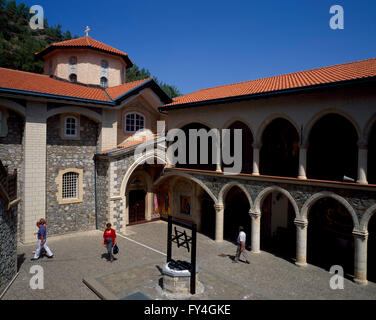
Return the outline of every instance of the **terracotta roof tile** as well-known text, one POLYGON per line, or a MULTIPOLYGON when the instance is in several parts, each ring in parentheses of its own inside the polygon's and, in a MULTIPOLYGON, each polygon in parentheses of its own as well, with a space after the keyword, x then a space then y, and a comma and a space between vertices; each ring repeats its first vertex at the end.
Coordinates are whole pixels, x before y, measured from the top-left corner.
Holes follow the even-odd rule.
POLYGON ((80 48, 85 47, 99 50, 107 52, 113 54, 121 56, 127 61, 128 67, 132 67, 133 63, 130 59, 127 53, 124 52, 108 45, 98 41, 88 36, 84 36, 84 37, 53 43, 44 49, 36 53, 37 56, 42 56, 46 54, 55 48, 63 47, 64 48, 70 48, 68 47, 76 48, 74 47, 80 48))
POLYGON ((211 100, 263 93, 323 84, 372 77, 376 77, 376 58, 371 59, 326 67, 265 78, 226 85, 204 89, 185 95, 175 98, 173 103, 165 105, 167 107, 185 104, 196 103, 211 100))
POLYGON ((150 80, 151 79, 140 80, 109 88, 107 88, 105 92, 102 88, 89 87, 84 85, 76 84, 51 78, 47 75, 38 74, 27 72, 3 68, 0 67, 0 88, 26 91, 37 94, 48 94, 66 97, 68 98, 77 98, 91 100, 95 100, 99 102, 110 102, 113 100, 128 92, 132 89, 150 80))
POLYGON ((135 81, 127 83, 117 86, 109 88, 106 89, 107 94, 111 97, 110 98, 114 100, 119 97, 125 93, 146 82, 150 80, 152 78, 147 78, 147 79, 135 81))

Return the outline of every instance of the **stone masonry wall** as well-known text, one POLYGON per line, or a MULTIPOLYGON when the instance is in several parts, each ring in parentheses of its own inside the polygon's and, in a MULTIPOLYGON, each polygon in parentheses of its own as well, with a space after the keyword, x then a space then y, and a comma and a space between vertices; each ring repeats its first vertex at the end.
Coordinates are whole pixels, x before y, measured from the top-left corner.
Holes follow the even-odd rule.
POLYGON ((60 133, 60 116, 58 115, 48 119, 47 124, 47 173, 46 208, 46 215, 48 226, 48 233, 51 235, 63 234, 78 231, 83 231, 95 229, 95 195, 94 156, 97 151, 98 129, 98 125, 93 121, 83 116, 80 116, 80 140, 66 140, 61 138, 60 133), (60 170, 68 168, 74 168, 83 169, 83 203, 62 204, 58 204, 58 186, 56 179, 60 170))
POLYGON ((0 196, 0 295, 8 284, 10 282, 17 272, 17 207, 13 207, 8 211, 5 210, 5 204, 4 200, 0 196))
MULTIPOLYGON (((4 137, 0 137, 0 159, 4 166, 8 166, 8 171, 11 175, 14 169, 17 169, 17 192, 19 197, 23 200, 23 135, 25 122, 22 116, 13 111, 8 109, 7 128, 8 126, 7 135, 4 137)), ((23 223, 24 219, 23 212, 23 202, 21 201, 18 205, 18 232, 23 229, 23 223)))
POLYGON ((97 201, 98 229, 104 229, 107 222, 109 215, 109 200, 110 196, 109 191, 109 162, 104 160, 97 160, 97 174, 96 181, 97 201))

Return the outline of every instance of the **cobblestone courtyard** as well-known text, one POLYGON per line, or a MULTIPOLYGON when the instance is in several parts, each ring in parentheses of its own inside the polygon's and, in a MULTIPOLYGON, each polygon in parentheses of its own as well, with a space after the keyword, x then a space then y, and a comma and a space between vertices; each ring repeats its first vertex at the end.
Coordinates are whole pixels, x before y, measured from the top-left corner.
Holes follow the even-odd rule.
MULTIPOLYGON (((46 299, 66 299, 70 300, 81 299, 100 299, 83 282, 83 278, 94 278, 119 298, 141 291, 154 299, 166 299, 158 294, 156 287, 161 276, 158 268, 165 262, 167 223, 160 221, 156 222, 128 227, 126 236, 117 239, 120 250, 117 260, 112 263, 106 261, 105 248, 101 245, 103 232, 93 231, 57 237, 48 239, 48 244, 56 256, 52 259, 43 258, 37 261, 30 261, 36 244, 18 246, 18 251, 20 268, 18 276, 3 298, 4 300, 27 299, 35 300, 46 299), (32 290, 28 284, 31 278, 30 267, 36 264, 41 265, 44 270, 44 290, 32 290)), ((199 279, 204 285, 205 289, 203 294, 194 298, 205 299, 368 299, 376 300, 376 284, 371 282, 363 287, 345 279, 344 290, 330 290, 329 283, 331 274, 320 268, 310 265, 301 269, 290 262, 266 252, 255 254, 248 252, 251 261, 249 265, 242 263, 234 264, 230 257, 234 255, 236 249, 234 244, 226 241, 218 244, 202 234, 198 234, 197 260, 200 268, 199 279)), ((185 249, 173 247, 173 258, 190 257, 185 249)))

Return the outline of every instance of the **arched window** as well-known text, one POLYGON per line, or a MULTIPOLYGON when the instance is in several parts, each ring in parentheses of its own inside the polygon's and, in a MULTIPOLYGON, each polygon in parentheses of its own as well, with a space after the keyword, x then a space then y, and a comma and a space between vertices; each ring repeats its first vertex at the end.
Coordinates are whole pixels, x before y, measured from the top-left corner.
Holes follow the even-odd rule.
POLYGON ((64 136, 67 137, 77 137, 78 135, 78 129, 77 131, 78 125, 78 119, 74 117, 68 116, 70 117, 66 117, 64 121, 64 136))
POLYGON ((136 113, 129 113, 125 115, 125 131, 126 133, 135 132, 141 130, 145 128, 145 120, 143 115, 136 113))
POLYGON ((71 199, 75 199, 79 198, 79 193, 78 195, 79 187, 79 174, 75 172, 68 172, 62 175, 62 199, 65 200, 71 199))
POLYGON ((106 77, 101 77, 100 82, 101 87, 103 88, 107 88, 108 86, 108 81, 106 77))
POLYGON ((69 80, 72 82, 77 82, 77 57, 73 56, 69 58, 69 80))
POLYGON ((71 75, 70 73, 69 80, 69 81, 73 83, 77 83, 77 75, 73 73, 71 75))

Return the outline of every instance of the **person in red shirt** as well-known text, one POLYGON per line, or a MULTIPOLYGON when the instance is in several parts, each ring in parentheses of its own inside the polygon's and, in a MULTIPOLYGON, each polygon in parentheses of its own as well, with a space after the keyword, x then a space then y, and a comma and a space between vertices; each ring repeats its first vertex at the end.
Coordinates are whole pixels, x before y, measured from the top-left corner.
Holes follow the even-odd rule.
POLYGON ((116 234, 115 230, 111 228, 111 224, 109 223, 107 223, 106 228, 103 235, 103 245, 106 246, 108 253, 109 261, 113 262, 113 255, 112 251, 113 247, 116 243, 116 234))

